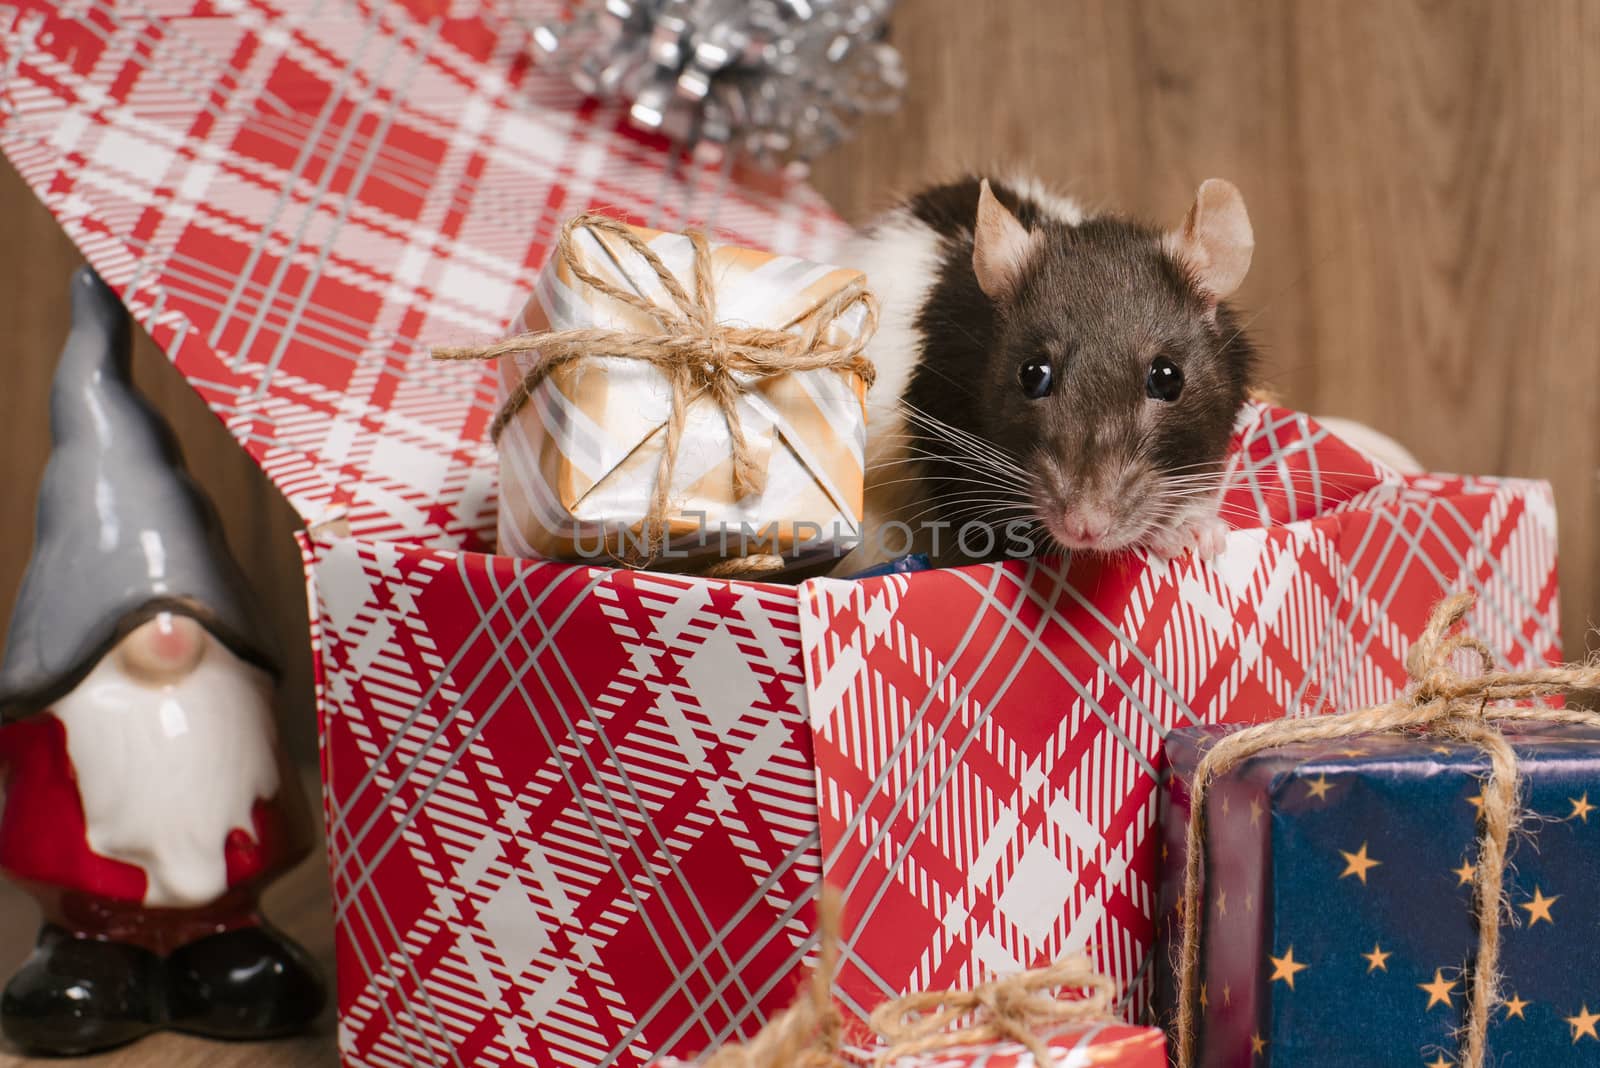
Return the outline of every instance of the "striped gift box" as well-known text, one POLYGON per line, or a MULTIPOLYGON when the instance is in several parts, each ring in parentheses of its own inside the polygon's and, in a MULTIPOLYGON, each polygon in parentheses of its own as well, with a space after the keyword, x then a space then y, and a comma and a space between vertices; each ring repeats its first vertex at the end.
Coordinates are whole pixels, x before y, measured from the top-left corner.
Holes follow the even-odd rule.
MULTIPOLYGON (((731 431, 709 394, 690 399, 672 478, 662 563, 672 570, 687 570, 725 555, 745 556, 759 548, 781 557, 792 568, 849 550, 840 544, 858 535, 862 507, 865 384, 856 374, 821 369, 765 379, 738 393, 735 409, 751 454, 766 480, 762 491, 741 497, 734 488, 731 431)), ((668 377, 650 363, 608 355, 601 347, 592 356, 561 366, 543 379, 500 436, 500 551, 516 556, 604 562, 633 548, 649 510, 673 397, 668 377)), ((800 331, 820 305, 863 277, 857 272, 720 243, 709 248, 719 322, 800 331)), ((563 259, 551 259, 511 332, 591 328, 658 334, 662 328, 653 318, 580 282, 563 259)), ((608 235, 575 229, 573 254, 588 273, 663 308, 672 306, 653 270, 639 254, 608 235)), ((688 237, 635 226, 634 230, 688 292, 693 292, 693 250, 688 237)), ((821 340, 837 347, 860 333, 867 315, 859 303, 828 327, 821 340)), ((501 398, 519 386, 536 356, 518 352, 499 360, 501 398)))

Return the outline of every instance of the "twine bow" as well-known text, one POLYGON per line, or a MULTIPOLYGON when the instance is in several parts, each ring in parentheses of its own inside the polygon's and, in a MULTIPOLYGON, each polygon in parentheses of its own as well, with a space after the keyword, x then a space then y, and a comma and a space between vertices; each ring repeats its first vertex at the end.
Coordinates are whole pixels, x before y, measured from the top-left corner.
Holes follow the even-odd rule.
POLYGON ((1050 965, 994 979, 967 991, 953 990, 916 992, 880 1005, 871 1015, 870 1027, 888 1043, 878 1057, 880 1065, 931 1051, 1010 1040, 1028 1048, 1039 1068, 1050 1068, 1052 1059, 1042 1033, 1066 1023, 1083 1023, 1112 1019, 1113 982, 1096 971, 1086 956, 1064 957, 1050 965), (1085 996, 1067 999, 1056 996, 1058 990, 1086 991, 1085 996))
POLYGON ((601 215, 582 214, 566 222, 554 253, 576 279, 599 293, 648 316, 660 330, 653 333, 597 328, 524 333, 486 346, 434 349, 435 360, 479 361, 532 352, 535 360, 504 402, 490 428, 496 443, 505 426, 521 411, 541 382, 557 369, 586 357, 601 356, 642 361, 655 367, 669 382, 671 406, 644 529, 645 543, 652 557, 664 542, 672 477, 689 407, 701 397, 709 397, 722 414, 732 439, 733 489, 740 499, 765 489, 765 471, 755 462, 736 409, 738 397, 766 380, 787 374, 828 369, 857 374, 870 388, 876 372, 862 352, 878 326, 878 304, 861 280, 854 281, 778 329, 719 323, 709 244, 703 231, 688 231, 693 253, 693 292, 692 296, 644 240, 628 226, 601 215), (644 260, 671 301, 661 306, 603 279, 585 268, 577 252, 575 237, 579 230, 615 238, 644 260), (865 308, 865 322, 856 336, 841 346, 824 340, 828 330, 856 304, 865 308))
MULTIPOLYGON (((1042 1032, 1065 1023, 1112 1022, 1113 981, 1096 972, 1088 958, 1079 956, 987 982, 972 989, 916 992, 882 1004, 871 1015, 868 1027, 881 1042, 874 1052, 874 1063, 882 1068, 904 1058, 929 1052, 1010 1040, 1028 1048, 1039 1068, 1049 1068, 1054 1063, 1042 1032), (1062 998, 1056 991, 1082 991, 1082 997, 1062 998)), ((830 994, 838 963, 839 904, 837 895, 825 890, 819 904, 819 962, 806 992, 746 1042, 724 1046, 703 1060, 701 1068, 855 1068, 841 1053, 844 1021, 830 994)))
POLYGON ((1183 942, 1179 967, 1178 1067, 1193 1068, 1196 1056, 1205 839, 1206 796, 1214 781, 1256 754, 1300 742, 1337 740, 1362 735, 1414 733, 1476 745, 1491 761, 1480 810, 1483 829, 1474 887, 1478 913, 1478 953, 1468 978, 1469 1002, 1461 1064, 1466 1068, 1482 1068, 1485 1059, 1488 1021, 1499 1003, 1500 918, 1508 910, 1503 884, 1508 844, 1523 816, 1519 806, 1520 776, 1516 755, 1499 728, 1507 721, 1600 725, 1600 714, 1575 709, 1488 707, 1495 702, 1530 700, 1600 686, 1600 664, 1578 664, 1513 671, 1495 671, 1493 653, 1480 640, 1455 630, 1474 604, 1474 594, 1461 592, 1439 603, 1407 658, 1410 690, 1390 703, 1350 713, 1264 723, 1227 735, 1209 749, 1197 767, 1191 790, 1183 905, 1183 942), (1480 662, 1483 674, 1465 677, 1452 667, 1453 657, 1465 651, 1480 662))

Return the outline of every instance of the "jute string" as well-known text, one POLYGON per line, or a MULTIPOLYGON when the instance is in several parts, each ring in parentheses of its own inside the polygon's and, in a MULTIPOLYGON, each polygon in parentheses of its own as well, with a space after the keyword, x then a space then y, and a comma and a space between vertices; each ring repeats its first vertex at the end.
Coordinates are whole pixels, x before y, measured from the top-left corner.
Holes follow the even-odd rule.
POLYGON ((857 374, 870 388, 876 374, 863 352, 878 325, 878 303, 860 280, 843 287, 822 302, 796 316, 781 329, 718 323, 712 259, 704 232, 687 232, 693 251, 693 294, 689 293, 648 244, 626 225, 601 215, 583 214, 570 219, 562 229, 554 253, 578 282, 651 318, 660 332, 591 328, 525 333, 484 346, 434 349, 435 360, 482 361, 531 352, 535 359, 492 421, 491 438, 497 442, 506 425, 521 411, 541 382, 557 369, 587 357, 604 356, 650 363, 668 380, 672 402, 645 523, 644 542, 653 556, 664 540, 670 489, 688 409, 700 398, 709 395, 725 419, 732 441, 733 489, 740 500, 765 488, 765 472, 754 460, 736 409, 738 396, 772 377, 826 369, 857 374), (616 239, 646 262, 671 302, 660 306, 591 272, 582 263, 574 240, 579 230, 616 239), (824 341, 831 326, 858 304, 866 314, 861 330, 844 345, 824 341))
POLYGON ((1481 808, 1482 833, 1474 889, 1478 913, 1478 950, 1468 980, 1469 998, 1461 1061, 1463 1068, 1483 1068, 1490 1015, 1500 1002, 1499 961, 1502 917, 1508 910, 1503 883, 1509 841, 1521 822, 1519 770, 1516 755, 1500 730, 1508 722, 1600 724, 1600 714, 1566 708, 1490 707, 1493 702, 1532 700, 1600 686, 1600 663, 1578 664, 1517 671, 1495 671, 1492 653, 1483 642, 1456 630, 1474 603, 1472 593, 1459 593, 1439 603, 1407 658, 1409 691, 1388 704, 1349 713, 1263 723, 1228 735, 1213 745, 1198 764, 1191 790, 1183 906, 1183 940, 1179 969, 1178 1066, 1195 1066, 1199 1012, 1206 798, 1214 781, 1258 753, 1301 742, 1326 741, 1381 734, 1417 734, 1476 745, 1490 760, 1481 808), (1452 657, 1471 652, 1482 665, 1483 673, 1467 678, 1452 668, 1452 657))
MULTIPOLYGON (((870 1038, 880 1040, 873 1055, 875 1064, 883 1067, 903 1058, 930 1052, 1008 1040, 1020 1043, 1031 1052, 1039 1068, 1051 1068, 1052 1059, 1045 1037, 1052 1028, 1072 1023, 1112 1022, 1113 982, 1097 972, 1086 957, 1079 956, 984 983, 970 990, 949 989, 914 993, 882 1004, 869 1017, 870 1038), (1058 991, 1079 991, 1083 996, 1062 998, 1058 991)), ((838 967, 839 907, 837 895, 825 893, 819 904, 819 961, 807 990, 748 1041, 723 1047, 703 1059, 703 1068, 850 1068, 841 1051, 845 1023, 830 994, 838 967)))

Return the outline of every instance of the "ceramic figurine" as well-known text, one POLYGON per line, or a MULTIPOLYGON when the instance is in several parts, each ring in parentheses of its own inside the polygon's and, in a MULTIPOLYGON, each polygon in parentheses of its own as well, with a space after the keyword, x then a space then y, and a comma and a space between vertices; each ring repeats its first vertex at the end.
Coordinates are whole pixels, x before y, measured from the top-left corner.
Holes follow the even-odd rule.
POLYGON ((116 296, 86 267, 72 277, 73 325, 53 382, 51 405, 53 448, 41 487, 34 550, 14 612, 0 675, 0 867, 38 899, 45 916, 35 950, 5 988, 0 1013, 6 1037, 28 1052, 66 1054, 105 1049, 164 1027, 222 1038, 270 1037, 300 1031, 320 1012, 324 993, 304 950, 264 923, 257 909, 260 888, 305 856, 311 842, 305 801, 276 737, 272 708, 277 656, 243 576, 225 545, 214 508, 183 469, 171 431, 131 387, 129 319, 116 296))

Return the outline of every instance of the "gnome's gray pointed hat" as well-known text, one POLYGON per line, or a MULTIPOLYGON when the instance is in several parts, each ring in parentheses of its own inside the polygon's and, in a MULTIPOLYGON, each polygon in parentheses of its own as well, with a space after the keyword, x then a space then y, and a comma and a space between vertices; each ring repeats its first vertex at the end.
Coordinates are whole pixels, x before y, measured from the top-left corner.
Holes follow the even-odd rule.
POLYGON ((124 634, 160 611, 177 611, 194 617, 237 654, 276 675, 277 651, 241 570, 227 549, 214 507, 184 469, 170 428, 133 388, 130 373, 130 323, 118 297, 86 266, 72 276, 72 327, 53 380, 51 399, 52 450, 40 489, 34 549, 13 614, 0 675, 0 712, 6 720, 34 713, 71 689, 124 634))

